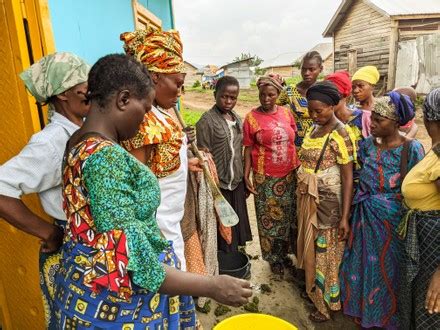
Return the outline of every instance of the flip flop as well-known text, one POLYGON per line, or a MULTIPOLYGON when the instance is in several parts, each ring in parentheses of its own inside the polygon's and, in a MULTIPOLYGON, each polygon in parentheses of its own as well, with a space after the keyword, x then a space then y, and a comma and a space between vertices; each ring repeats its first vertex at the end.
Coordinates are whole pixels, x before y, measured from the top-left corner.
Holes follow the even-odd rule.
POLYGON ((270 266, 272 273, 277 275, 282 276, 284 275, 284 267, 282 263, 277 262, 275 263, 270 264, 270 266))
POLYGON ((328 318, 320 312, 319 311, 315 311, 315 312, 309 314, 309 319, 314 322, 317 323, 323 323, 331 319, 329 318, 328 318))

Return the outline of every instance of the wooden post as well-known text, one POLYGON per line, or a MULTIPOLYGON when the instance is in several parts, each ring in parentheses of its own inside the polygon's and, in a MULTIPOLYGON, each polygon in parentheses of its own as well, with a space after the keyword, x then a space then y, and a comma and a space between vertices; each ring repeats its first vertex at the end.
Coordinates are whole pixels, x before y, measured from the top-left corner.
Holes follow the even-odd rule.
POLYGON ((337 71, 336 70, 335 63, 336 65, 335 60, 335 52, 336 48, 335 43, 335 32, 332 32, 333 48, 333 72, 337 71))
POLYGON ((350 76, 354 76, 353 75, 357 70, 357 50, 355 49, 349 49, 347 52, 348 70, 350 74, 350 76))
POLYGON ((391 22, 390 45, 389 56, 388 75, 387 90, 391 90, 395 87, 396 67, 397 59, 398 43, 399 39, 398 20, 392 19, 391 22))

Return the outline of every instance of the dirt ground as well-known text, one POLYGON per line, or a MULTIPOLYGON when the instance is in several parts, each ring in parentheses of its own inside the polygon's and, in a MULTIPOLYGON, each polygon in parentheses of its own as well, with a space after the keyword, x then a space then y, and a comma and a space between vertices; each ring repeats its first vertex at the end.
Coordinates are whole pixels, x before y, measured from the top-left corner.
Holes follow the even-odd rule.
MULTIPOLYGON (((250 281, 253 288, 253 296, 259 298, 259 309, 261 313, 269 314, 283 319, 291 323, 300 329, 357 329, 354 323, 340 313, 335 315, 335 319, 324 324, 320 325, 316 325, 308 319, 308 315, 312 310, 312 306, 305 302, 300 296, 300 292, 296 286, 291 275, 287 271, 282 281, 272 276, 268 263, 261 259, 261 253, 259 243, 253 198, 251 196, 247 202, 250 219, 253 241, 249 243, 246 248, 247 253, 252 256, 259 258, 255 260, 251 260, 251 277, 250 281), (270 286, 272 292, 268 293, 261 293, 261 284, 266 284, 270 286)), ((212 329, 215 324, 224 319, 237 314, 247 313, 243 307, 237 308, 232 307, 230 312, 222 316, 217 317, 213 314, 218 304, 212 301, 211 304, 211 310, 209 314, 198 313, 200 319, 205 329, 212 329)))
MULTIPOLYGON (((347 317, 340 313, 334 314, 334 319, 323 324, 316 324, 311 322, 307 317, 313 308, 299 296, 300 292, 296 286, 290 274, 286 273, 283 280, 276 279, 271 274, 268 263, 262 260, 257 229, 254 204, 252 197, 250 197, 247 202, 253 236, 253 241, 249 243, 246 249, 248 254, 257 258, 251 261, 251 282, 254 289, 254 296, 259 297, 259 310, 263 313, 270 314, 281 318, 295 325, 300 329, 357 329, 357 326, 347 317), (268 284, 273 292, 267 293, 261 293, 261 284, 268 284)), ((183 101, 185 107, 197 111, 205 111, 213 105, 213 97, 211 93, 204 93, 187 91, 185 95, 183 101)), ((205 329, 212 329, 214 325, 220 321, 233 315, 246 313, 243 307, 237 308, 231 308, 231 311, 222 316, 216 317, 214 311, 218 305, 214 302, 211 302, 211 310, 209 314, 198 313, 201 321, 205 329)), ((419 129, 417 136, 418 140, 422 142, 426 151, 430 149, 430 140, 424 127, 421 118, 420 108, 417 112, 417 122, 419 129)), ((235 109, 239 115, 243 117, 252 108, 258 104, 246 101, 239 101, 235 109)))

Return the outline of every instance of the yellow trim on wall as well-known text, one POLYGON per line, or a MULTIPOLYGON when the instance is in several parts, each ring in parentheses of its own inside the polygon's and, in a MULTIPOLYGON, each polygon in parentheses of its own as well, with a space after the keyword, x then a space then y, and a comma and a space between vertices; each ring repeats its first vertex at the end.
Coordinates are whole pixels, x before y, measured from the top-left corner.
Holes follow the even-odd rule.
MULTIPOLYGON (((30 41, 32 45, 32 57, 36 61, 46 54, 54 51, 52 30, 47 28, 47 22, 51 23, 46 0, 0 0, 0 39, 2 43, 2 52, 0 76, 0 111, 2 120, 0 124, 0 139, 2 143, 0 150, 0 164, 6 161, 18 153, 29 140, 32 134, 40 130, 40 122, 34 98, 27 92, 23 83, 17 75, 30 66, 30 56, 24 23, 24 19, 28 21, 30 41)), ((39 240, 14 228, 5 221, 0 220, 0 258, 4 261, 0 271, 0 322, 3 329, 44 329, 44 313, 39 286, 38 259, 39 240)), ((43 218, 47 218, 42 209, 36 195, 23 196, 23 202, 34 212, 43 218)))
POLYGON ((37 13, 39 18, 38 21, 39 25, 43 49, 43 53, 46 55, 52 53, 56 51, 54 36, 51 21, 49 8, 48 4, 48 0, 37 0, 38 2, 37 9, 37 13))

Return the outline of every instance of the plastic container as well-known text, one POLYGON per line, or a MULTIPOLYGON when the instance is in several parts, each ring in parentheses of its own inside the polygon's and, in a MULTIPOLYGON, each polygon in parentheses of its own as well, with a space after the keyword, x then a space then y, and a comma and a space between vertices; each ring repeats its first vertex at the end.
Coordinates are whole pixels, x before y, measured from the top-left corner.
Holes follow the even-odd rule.
POLYGON ((227 253, 223 251, 218 251, 219 273, 232 276, 239 278, 250 278, 250 272, 251 264, 248 256, 240 251, 227 253))
POLYGON ((244 314, 236 315, 222 321, 213 328, 215 330, 297 330, 298 328, 291 324, 279 318, 269 315, 263 314, 259 314, 250 313, 244 314))

